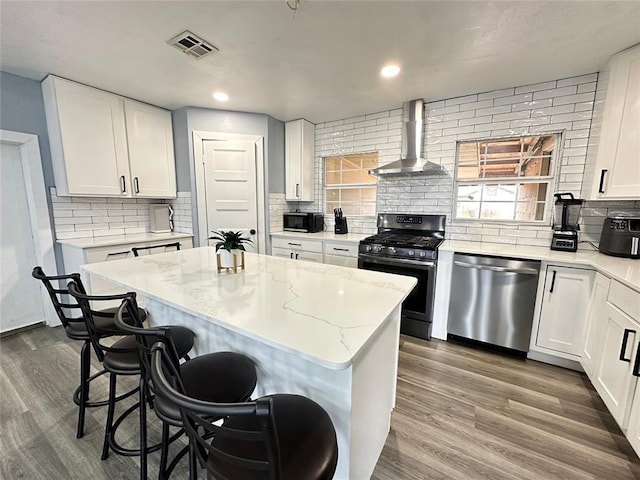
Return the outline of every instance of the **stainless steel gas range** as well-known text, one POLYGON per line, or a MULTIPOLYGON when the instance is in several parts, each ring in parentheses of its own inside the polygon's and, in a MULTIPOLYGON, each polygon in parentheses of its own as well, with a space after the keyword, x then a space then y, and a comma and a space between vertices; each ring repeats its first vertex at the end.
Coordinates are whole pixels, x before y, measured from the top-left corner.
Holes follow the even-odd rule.
POLYGON ((358 268, 397 274, 414 276, 419 282, 403 303, 402 308, 401 333, 430 340, 435 288, 437 249, 444 239, 446 215, 383 214, 377 216, 378 233, 361 241, 359 245, 358 268))

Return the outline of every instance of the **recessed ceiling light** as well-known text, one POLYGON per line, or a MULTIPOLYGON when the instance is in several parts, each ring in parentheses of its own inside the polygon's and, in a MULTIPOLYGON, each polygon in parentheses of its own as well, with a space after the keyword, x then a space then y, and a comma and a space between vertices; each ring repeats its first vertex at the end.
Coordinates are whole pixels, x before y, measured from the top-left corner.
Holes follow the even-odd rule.
POLYGON ((222 92, 216 92, 212 95, 214 99, 215 99, 222 102, 225 102, 229 100, 229 96, 226 93, 222 92))
POLYGON ((381 71, 381 75, 384 77, 393 77, 397 75, 400 71, 400 67, 396 65, 386 65, 381 71))

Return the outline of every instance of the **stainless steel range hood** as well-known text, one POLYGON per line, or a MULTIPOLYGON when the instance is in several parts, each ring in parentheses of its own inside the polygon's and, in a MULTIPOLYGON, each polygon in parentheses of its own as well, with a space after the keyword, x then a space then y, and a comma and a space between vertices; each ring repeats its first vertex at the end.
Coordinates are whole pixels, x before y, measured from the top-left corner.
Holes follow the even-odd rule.
POLYGON ((429 161, 420 157, 422 141, 423 123, 423 106, 424 104, 422 99, 418 99, 403 103, 403 129, 401 159, 368 171, 372 175, 403 174, 408 173, 434 175, 443 175, 447 173, 440 165, 429 161))

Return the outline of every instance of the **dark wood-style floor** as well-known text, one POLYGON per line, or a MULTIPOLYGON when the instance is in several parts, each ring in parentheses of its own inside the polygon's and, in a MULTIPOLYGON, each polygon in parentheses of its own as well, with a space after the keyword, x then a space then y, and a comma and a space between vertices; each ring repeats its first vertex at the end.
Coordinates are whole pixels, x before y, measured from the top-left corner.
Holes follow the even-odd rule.
MULTIPOLYGON (((530 361, 512 358, 441 341, 424 341, 402 336, 401 341, 397 405, 393 414, 391 432, 374 474, 374 480, 449 479, 604 479, 609 480, 640 479, 640 462, 584 374, 530 361)), ((99 461, 106 408, 91 409, 87 417, 84 439, 74 438, 77 412, 69 397, 77 384, 80 343, 69 341, 62 330, 43 327, 0 339, 0 479, 134 479, 138 477, 138 459, 111 454, 106 461, 99 461)), ((129 446, 135 445, 136 415, 122 427, 121 442, 129 446)), ((159 453, 149 455, 149 478, 156 478, 159 453)), ((159 423, 153 414, 149 416, 151 441, 159 438, 159 423)), ((100 378, 91 394, 106 394, 106 380, 100 378)), ((172 478, 188 479, 186 466, 183 461, 172 478)))

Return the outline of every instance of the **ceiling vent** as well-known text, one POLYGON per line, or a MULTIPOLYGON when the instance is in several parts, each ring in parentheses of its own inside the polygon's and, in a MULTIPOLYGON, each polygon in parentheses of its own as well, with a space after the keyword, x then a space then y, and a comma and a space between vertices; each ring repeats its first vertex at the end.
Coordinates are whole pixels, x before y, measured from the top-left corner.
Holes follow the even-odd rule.
POLYGON ((184 53, 196 59, 200 59, 212 53, 218 52, 218 49, 214 46, 191 32, 185 31, 167 42, 184 53))

